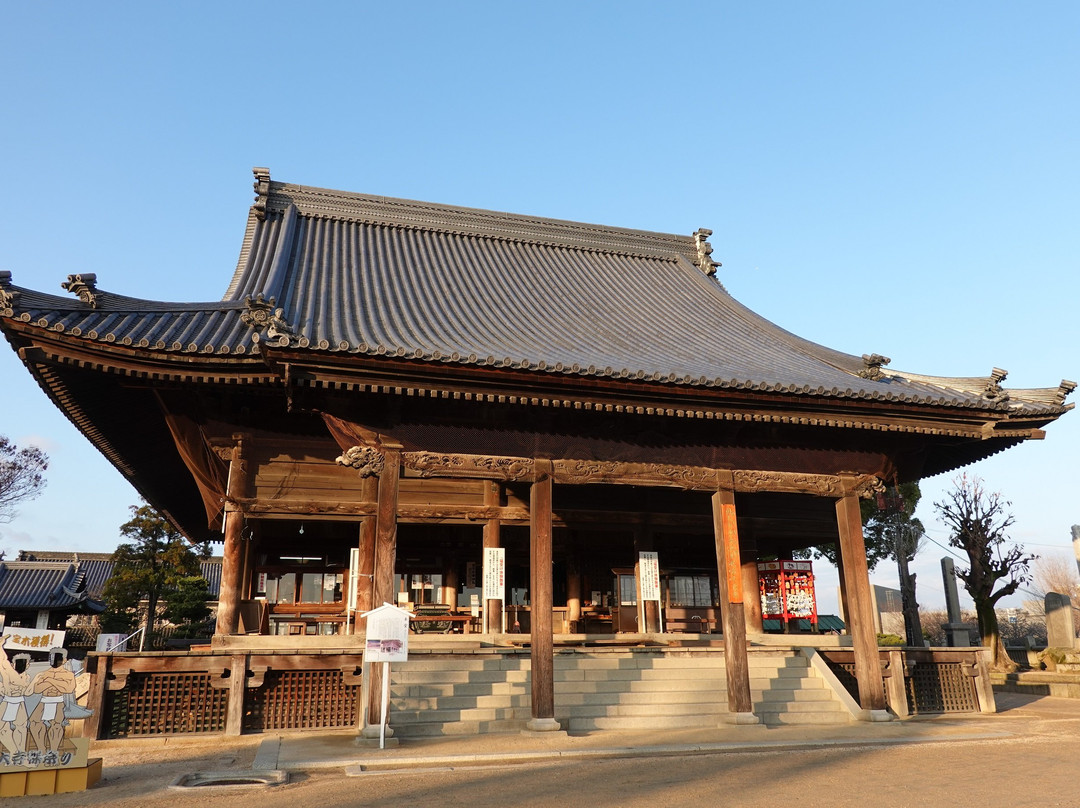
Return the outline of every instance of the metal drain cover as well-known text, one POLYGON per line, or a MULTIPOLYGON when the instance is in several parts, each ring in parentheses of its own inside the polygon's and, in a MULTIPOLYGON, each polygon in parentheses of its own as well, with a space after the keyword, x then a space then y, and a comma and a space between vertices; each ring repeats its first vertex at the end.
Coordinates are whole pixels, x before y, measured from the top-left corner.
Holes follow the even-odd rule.
POLYGON ((288 782, 288 772, 281 770, 271 770, 256 772, 240 770, 231 771, 199 772, 182 775, 170 784, 170 788, 177 789, 204 788, 242 788, 246 789, 263 788, 284 784, 288 782))

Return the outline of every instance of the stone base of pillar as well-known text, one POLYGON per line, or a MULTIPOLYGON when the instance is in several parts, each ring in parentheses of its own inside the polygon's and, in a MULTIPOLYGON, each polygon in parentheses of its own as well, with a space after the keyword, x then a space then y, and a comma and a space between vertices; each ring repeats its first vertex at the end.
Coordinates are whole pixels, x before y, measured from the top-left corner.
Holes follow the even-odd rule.
POLYGON ((966 624, 960 623, 948 623, 941 625, 946 634, 947 647, 971 647, 970 633, 970 629, 966 624))
MULTIPOLYGON (((359 747, 380 749, 380 737, 370 738, 359 736, 355 740, 355 745, 359 747)), ((383 747, 395 747, 399 746, 400 742, 399 738, 386 736, 383 747)))
MULTIPOLYGON (((360 731, 360 738, 368 739, 373 738, 379 740, 379 724, 369 724, 360 731)), ((387 738, 394 738, 394 730, 388 725, 386 735, 387 738)))
POLYGON ((526 723, 526 732, 557 732, 561 730, 560 724, 553 718, 532 718, 526 723))
POLYGON ((746 725, 756 725, 761 724, 761 718, 751 712, 733 712, 727 714, 723 720, 723 724, 746 725))
POLYGON ((872 722, 889 722, 895 720, 895 716, 887 710, 861 710, 858 716, 859 721, 872 722))

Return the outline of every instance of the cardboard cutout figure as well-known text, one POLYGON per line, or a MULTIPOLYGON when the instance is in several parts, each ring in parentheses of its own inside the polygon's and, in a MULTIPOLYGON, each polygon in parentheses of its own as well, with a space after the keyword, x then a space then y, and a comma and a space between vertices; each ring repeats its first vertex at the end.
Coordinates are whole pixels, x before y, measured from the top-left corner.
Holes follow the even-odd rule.
POLYGON ((35 677, 30 686, 30 693, 40 695, 41 699, 31 712, 28 724, 29 733, 37 749, 41 752, 57 752, 64 737, 67 724, 66 705, 74 697, 76 686, 74 674, 66 665, 67 651, 62 648, 52 648, 50 652, 49 662, 50 666, 35 677))
POLYGON ((4 648, 8 636, 1 636, 0 641, 0 691, 3 697, 0 703, 0 744, 12 757, 26 754, 28 714, 26 704, 26 697, 30 688, 30 677, 25 671, 30 659, 29 654, 17 654, 13 665, 4 648))

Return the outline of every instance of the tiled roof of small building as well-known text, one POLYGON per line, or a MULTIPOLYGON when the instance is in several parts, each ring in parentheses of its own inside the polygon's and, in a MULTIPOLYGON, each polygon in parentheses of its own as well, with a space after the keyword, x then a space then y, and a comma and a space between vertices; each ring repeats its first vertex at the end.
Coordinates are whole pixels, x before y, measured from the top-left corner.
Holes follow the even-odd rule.
POLYGON ((58 561, 0 561, 0 609, 33 609, 69 612, 74 611, 101 612, 105 606, 91 596, 87 572, 83 564, 58 561))
POLYGON ((1063 413, 1072 382, 1043 390, 1005 391, 1003 370, 964 380, 891 371, 886 357, 848 355, 794 336, 739 304, 715 278, 707 229, 685 237, 324 190, 271 181, 265 169, 256 169, 257 193, 237 268, 222 302, 174 304, 134 299, 98 290, 94 275, 70 276, 63 286, 76 297, 49 295, 13 286, 10 273, 0 273, 0 314, 87 340, 152 351, 252 359, 266 346, 444 364, 699 388, 737 389, 787 395, 887 401, 1052 416, 1063 413))
MULTIPOLYGON (((64 564, 76 567, 88 595, 97 601, 101 599, 105 584, 112 574, 113 564, 111 553, 86 553, 62 551, 21 550, 17 562, 1 562, 9 565, 13 563, 38 565, 43 567, 64 564)), ((222 560, 220 556, 200 560, 201 576, 207 580, 209 594, 216 598, 220 593, 222 560)), ((3 579, 0 579, 0 598, 3 597, 3 579)), ((0 599, 0 608, 4 608, 4 603, 0 599)))

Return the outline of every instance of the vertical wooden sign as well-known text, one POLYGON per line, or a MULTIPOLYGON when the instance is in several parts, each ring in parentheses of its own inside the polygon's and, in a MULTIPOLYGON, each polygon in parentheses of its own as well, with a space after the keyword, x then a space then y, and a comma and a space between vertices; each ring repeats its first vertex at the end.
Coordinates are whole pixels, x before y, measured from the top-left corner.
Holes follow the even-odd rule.
POLYGON ((742 575, 735 504, 725 503, 721 507, 728 599, 729 603, 743 603, 743 594, 742 575))

